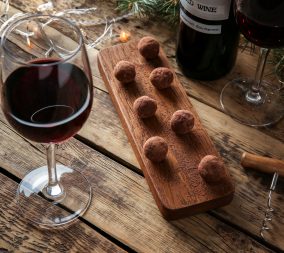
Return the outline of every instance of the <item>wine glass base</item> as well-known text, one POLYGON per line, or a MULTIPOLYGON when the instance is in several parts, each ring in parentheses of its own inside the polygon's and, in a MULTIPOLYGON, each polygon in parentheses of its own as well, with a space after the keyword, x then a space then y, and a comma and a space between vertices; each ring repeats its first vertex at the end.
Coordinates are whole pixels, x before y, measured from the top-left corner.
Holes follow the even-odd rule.
POLYGON ((284 114, 284 94, 280 90, 282 86, 269 83, 267 81, 263 81, 260 91, 261 101, 256 102, 248 101, 247 98, 247 94, 252 84, 253 80, 240 78, 241 79, 236 79, 226 84, 221 93, 220 98, 220 102, 222 107, 224 111, 234 119, 239 122, 243 124, 256 127, 267 126, 271 125, 276 123, 283 118, 284 114))
POLYGON ((91 191, 91 187, 87 179, 78 171, 65 166, 57 164, 57 177, 60 183, 60 187, 64 190, 59 195, 49 199, 46 191, 46 187, 48 182, 48 170, 46 166, 33 170, 25 176, 19 185, 17 193, 17 198, 20 209, 25 218, 43 228, 52 228, 70 224, 74 221, 86 211, 90 204, 92 195, 91 191))

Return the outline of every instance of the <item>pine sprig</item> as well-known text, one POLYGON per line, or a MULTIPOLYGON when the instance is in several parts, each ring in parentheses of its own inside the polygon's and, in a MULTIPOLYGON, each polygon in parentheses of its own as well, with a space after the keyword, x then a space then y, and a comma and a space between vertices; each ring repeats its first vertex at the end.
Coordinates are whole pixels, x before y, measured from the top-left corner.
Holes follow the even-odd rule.
POLYGON ((283 58, 284 56, 284 48, 279 48, 281 49, 276 49, 272 50, 273 54, 273 63, 275 64, 279 63, 282 59, 282 64, 284 64, 283 58))
POLYGON ((153 6, 155 6, 155 2, 157 1, 151 0, 118 0, 117 3, 117 9, 124 12, 132 12, 135 14, 141 15, 144 16, 148 16, 152 14, 153 10, 153 6))
POLYGON ((178 17, 179 1, 180 0, 118 0, 117 3, 117 9, 124 12, 132 12, 135 14, 142 16, 147 16, 151 18, 158 18, 170 24, 177 24, 178 17))
POLYGON ((157 11, 158 16, 162 18, 162 19, 170 24, 176 24, 178 23, 179 5, 179 0, 159 0, 161 1, 156 1, 157 3, 156 11, 157 11))

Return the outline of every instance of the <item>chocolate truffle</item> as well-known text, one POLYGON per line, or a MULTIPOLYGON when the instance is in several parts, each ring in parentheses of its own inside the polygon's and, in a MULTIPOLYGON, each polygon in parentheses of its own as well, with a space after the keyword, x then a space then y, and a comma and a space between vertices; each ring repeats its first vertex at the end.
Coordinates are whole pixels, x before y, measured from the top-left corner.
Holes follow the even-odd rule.
POLYGON ((174 78, 173 73, 169 68, 163 67, 158 67, 151 72, 150 76, 150 80, 151 82, 156 88, 160 89, 169 88, 174 78))
POLYGON ((168 146, 166 142, 163 138, 158 136, 155 136, 148 139, 143 146, 144 153, 147 158, 152 161, 156 162, 160 162, 164 160, 166 158, 168 150, 168 146))
POLYGON ((198 166, 198 171, 202 177, 207 183, 211 183, 212 184, 217 183, 221 181, 226 177, 224 164, 223 163, 218 157, 211 155, 206 155, 208 156, 203 157, 198 166))
POLYGON ((142 96, 135 100, 133 107, 136 112, 140 118, 146 118, 150 117, 154 115, 157 109, 157 102, 153 99, 147 96, 142 96))
POLYGON ((170 122, 171 127, 174 132, 178 134, 185 134, 191 131, 194 125, 194 117, 191 112, 190 112, 187 110, 177 110, 172 116, 170 122))
POLYGON ((135 65, 130 62, 121 60, 123 61, 119 61, 114 68, 114 75, 117 79, 118 80, 123 83, 129 83, 133 81, 134 81, 136 75, 135 66, 135 65))
POLYGON ((145 58, 150 60, 153 59, 157 58, 157 57, 159 53, 159 48, 160 46, 158 42, 153 38, 149 36, 146 36, 141 39, 138 44, 138 49, 141 55, 145 58))

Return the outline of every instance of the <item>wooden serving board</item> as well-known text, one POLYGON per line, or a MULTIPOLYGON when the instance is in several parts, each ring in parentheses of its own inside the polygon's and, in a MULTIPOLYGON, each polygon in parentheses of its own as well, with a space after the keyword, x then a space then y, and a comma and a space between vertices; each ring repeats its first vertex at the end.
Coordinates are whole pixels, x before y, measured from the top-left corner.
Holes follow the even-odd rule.
POLYGON ((98 56, 98 64, 101 75, 108 89, 127 135, 156 202, 164 218, 171 220, 202 212, 228 204, 233 199, 234 188, 229 175, 226 183, 211 185, 207 184, 199 174, 197 168, 200 161, 204 156, 209 154, 219 156, 211 140, 203 127, 195 110, 189 100, 182 86, 176 76, 175 77, 171 87, 164 90, 158 90, 149 82, 149 76, 153 69, 161 66, 171 68, 165 54, 161 48, 157 59, 149 61, 145 60, 139 53, 137 49, 137 45, 138 41, 130 41, 129 43, 121 44, 101 50, 98 56), (143 152, 143 145, 147 139, 153 136, 161 136, 168 142, 169 150, 167 157, 163 162, 157 163, 152 162, 146 158, 143 152), (195 125, 191 133, 184 135, 177 135, 170 129, 170 119, 173 113, 181 109, 185 109, 191 111, 195 118, 195 125), (154 117, 143 119, 138 118, 133 109, 133 104, 136 99, 142 95, 146 95, 156 100, 158 105, 158 108, 154 117), (136 75, 135 82, 126 85, 121 83, 114 77, 113 72, 114 67, 121 60, 126 60, 131 62, 135 65, 136 71, 136 75))

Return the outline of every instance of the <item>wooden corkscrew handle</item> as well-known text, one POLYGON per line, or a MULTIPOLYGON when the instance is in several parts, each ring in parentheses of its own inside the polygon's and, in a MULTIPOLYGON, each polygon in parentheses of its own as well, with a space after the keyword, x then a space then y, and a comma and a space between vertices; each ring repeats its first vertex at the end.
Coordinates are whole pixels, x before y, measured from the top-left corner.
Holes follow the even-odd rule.
POLYGON ((274 174, 272 173, 277 172, 280 176, 284 177, 284 161, 276 159, 261 156, 248 153, 244 152, 241 159, 241 165, 244 167, 248 168, 252 168, 262 172, 267 173, 274 174))

